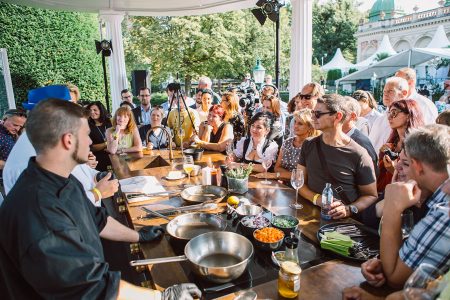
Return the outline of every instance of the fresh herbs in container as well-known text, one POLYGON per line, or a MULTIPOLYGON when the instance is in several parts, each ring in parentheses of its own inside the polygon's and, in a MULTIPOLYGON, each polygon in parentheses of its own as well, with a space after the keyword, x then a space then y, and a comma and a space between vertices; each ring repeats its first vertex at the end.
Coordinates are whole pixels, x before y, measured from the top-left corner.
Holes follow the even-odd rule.
POLYGON ((228 183, 228 190, 230 193, 243 194, 247 192, 248 190, 248 178, 251 173, 253 169, 253 165, 254 164, 250 163, 246 166, 242 165, 236 168, 228 170, 225 175, 226 175, 228 183))

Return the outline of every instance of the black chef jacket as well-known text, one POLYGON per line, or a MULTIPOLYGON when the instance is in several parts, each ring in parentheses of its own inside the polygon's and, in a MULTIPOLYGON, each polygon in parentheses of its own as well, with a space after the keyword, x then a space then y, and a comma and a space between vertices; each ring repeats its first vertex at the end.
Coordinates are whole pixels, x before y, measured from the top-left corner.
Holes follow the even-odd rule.
POLYGON ((107 215, 104 209, 93 206, 87 197, 80 182, 71 175, 67 179, 39 167, 33 157, 6 198, 0 209, 0 278, 7 289, 5 299, 38 299, 42 298, 65 299, 116 299, 120 280, 120 272, 110 272, 104 258, 99 233, 106 224, 107 215))

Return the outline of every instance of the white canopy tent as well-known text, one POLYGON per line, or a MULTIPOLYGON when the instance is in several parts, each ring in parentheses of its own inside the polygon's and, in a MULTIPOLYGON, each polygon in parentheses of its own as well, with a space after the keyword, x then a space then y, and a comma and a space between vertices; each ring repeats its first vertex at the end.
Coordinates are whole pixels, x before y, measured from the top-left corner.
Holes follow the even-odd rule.
MULTIPOLYGON (((120 91, 128 86, 125 64, 121 26, 125 15, 146 16, 180 16, 209 14, 250 8, 256 6, 256 0, 129 0, 23 0, 6 0, 5 2, 16 4, 51 9, 98 13, 100 19, 106 21, 106 38, 112 40, 112 46, 114 50, 109 60, 110 74, 110 86, 113 111, 120 105, 120 91)), ((291 0, 292 9, 291 32, 291 53, 289 87, 289 92, 291 98, 300 91, 301 87, 311 81, 312 41, 312 8, 313 0, 291 0)))
POLYGON ((436 57, 440 57, 450 59, 450 48, 412 48, 387 58, 364 69, 348 75, 338 80, 339 84, 350 83, 362 79, 371 79, 374 73, 377 75, 377 78, 383 78, 392 75, 399 69, 403 67, 413 67, 428 61, 436 57))
POLYGON ((340 69, 346 72, 351 68, 353 68, 355 65, 347 61, 343 56, 340 48, 338 48, 333 58, 326 64, 321 67, 322 70, 326 71, 334 69, 340 69))
POLYGON ((397 53, 393 48, 389 40, 389 39, 388 35, 384 35, 380 45, 377 50, 376 52, 366 59, 356 64, 356 68, 360 69, 364 67, 366 67, 377 62, 377 55, 382 53, 386 53, 390 55, 393 55, 397 53))
POLYGON ((432 39, 428 45, 427 44, 427 48, 442 48, 446 47, 450 45, 450 41, 448 39, 444 30, 444 29, 443 25, 439 25, 432 39))

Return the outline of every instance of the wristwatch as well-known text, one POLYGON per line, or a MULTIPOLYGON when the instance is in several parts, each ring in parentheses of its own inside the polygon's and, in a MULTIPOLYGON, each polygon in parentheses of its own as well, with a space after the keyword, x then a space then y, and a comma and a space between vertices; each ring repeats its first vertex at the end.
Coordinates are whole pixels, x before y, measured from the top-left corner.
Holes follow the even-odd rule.
POLYGON ((353 205, 349 205, 349 208, 352 214, 358 214, 359 210, 357 207, 358 206, 353 205))

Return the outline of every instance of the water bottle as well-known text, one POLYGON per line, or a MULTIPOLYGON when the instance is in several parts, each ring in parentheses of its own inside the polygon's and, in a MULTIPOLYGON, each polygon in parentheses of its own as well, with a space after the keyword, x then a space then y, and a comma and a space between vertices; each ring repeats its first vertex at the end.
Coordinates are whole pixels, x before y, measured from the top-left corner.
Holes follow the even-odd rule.
POLYGON ((322 199, 321 216, 323 220, 331 220, 331 216, 328 215, 329 212, 331 208, 331 204, 333 201, 333 191, 330 183, 326 183, 326 185, 322 193, 322 199))

